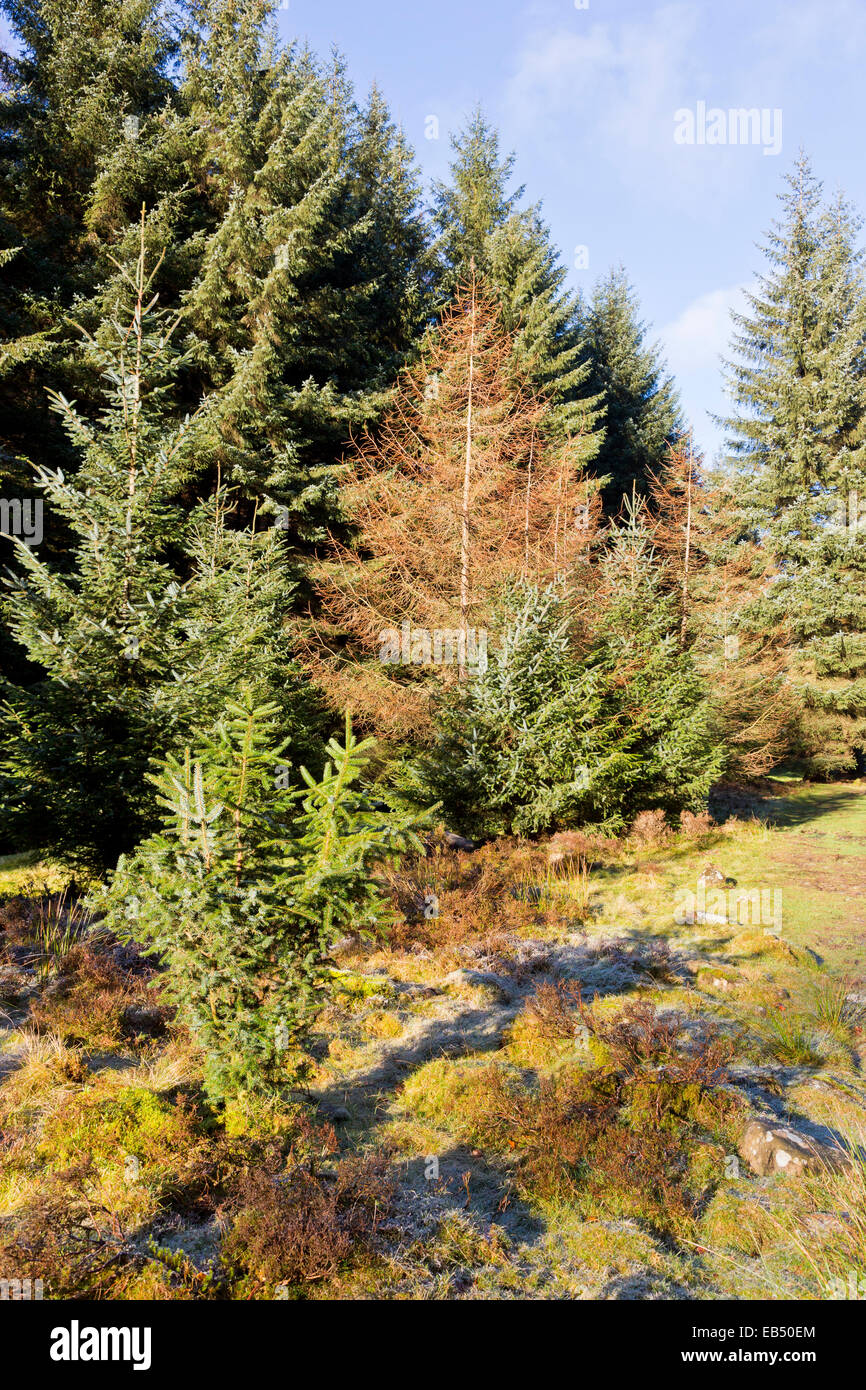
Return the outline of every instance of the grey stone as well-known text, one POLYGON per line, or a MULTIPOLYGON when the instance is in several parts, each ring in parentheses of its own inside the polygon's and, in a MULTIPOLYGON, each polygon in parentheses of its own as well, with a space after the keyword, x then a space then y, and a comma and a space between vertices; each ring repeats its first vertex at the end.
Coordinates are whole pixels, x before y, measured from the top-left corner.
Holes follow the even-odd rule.
POLYGON ((323 1117, 337 1123, 345 1122, 351 1119, 351 1112, 346 1106, 327 1103, 322 1103, 319 1107, 319 1111, 323 1117))
POLYGON ((449 848, 457 850, 473 851, 476 847, 474 842, 453 832, 444 831, 444 839, 449 848))
POLYGON ((788 1125, 779 1123, 773 1118, 753 1117, 746 1125, 739 1146, 739 1153, 749 1164, 753 1171, 762 1176, 778 1173, 796 1177, 806 1174, 840 1170, 850 1166, 850 1157, 843 1151, 812 1139, 788 1125))

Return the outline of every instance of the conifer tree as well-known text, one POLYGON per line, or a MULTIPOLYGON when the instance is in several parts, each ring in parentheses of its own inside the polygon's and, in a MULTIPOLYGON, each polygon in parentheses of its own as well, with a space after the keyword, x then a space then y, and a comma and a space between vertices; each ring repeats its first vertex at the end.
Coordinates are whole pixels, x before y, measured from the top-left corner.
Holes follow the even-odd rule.
MULTIPOLYGON (((78 332, 68 320, 74 303, 77 315, 103 275, 87 219, 91 188, 102 162, 115 150, 129 151, 124 125, 129 119, 146 121, 171 98, 170 72, 177 47, 174 25, 161 0, 3 0, 2 8, 18 50, 0 55, 0 456, 3 495, 36 501, 29 459, 67 470, 75 463, 68 437, 48 405, 46 392, 51 385, 82 402, 98 399, 98 379, 74 348, 78 332)), ((0 666, 25 678, 29 665, 0 626, 0 666)), ((41 545, 44 556, 62 554, 68 537, 49 515, 41 545)), ((11 546, 0 536, 0 568, 11 562, 11 546)))
POLYGON ((471 261, 496 294, 506 330, 515 336, 515 354, 534 385, 545 392, 553 406, 547 426, 564 434, 581 435, 584 461, 591 459, 601 440, 594 434, 599 403, 589 387, 578 300, 564 288, 566 272, 553 245, 538 204, 522 208, 523 186, 508 192, 515 156, 500 157, 498 136, 477 107, 464 130, 451 139, 455 155, 448 181, 434 184, 433 220, 442 294, 449 297, 468 276, 471 261))
POLYGON ((866 493, 866 297, 857 238, 860 222, 841 196, 826 207, 807 158, 801 154, 781 196, 782 216, 771 228, 765 252, 769 264, 744 314, 735 315, 734 357, 727 381, 736 412, 726 421, 739 471, 739 514, 744 541, 760 543, 774 566, 773 580, 757 600, 756 621, 770 632, 785 618, 790 626, 797 687, 806 705, 806 749, 812 770, 824 776, 864 769, 866 762, 866 539, 859 501, 866 493))
POLYGON ((791 680, 791 636, 785 613, 777 610, 775 627, 768 626, 766 611, 762 611, 762 597, 774 582, 774 565, 765 548, 742 537, 736 479, 724 473, 709 476, 703 491, 701 539, 703 563, 692 591, 690 623, 695 661, 706 683, 714 715, 714 724, 726 746, 725 775, 738 778, 763 777, 801 745, 802 699, 791 680))
POLYGON ((421 849, 406 815, 384 823, 357 785, 371 751, 369 741, 358 743, 347 724, 344 743, 331 740, 326 751, 329 759, 319 780, 302 767, 289 785, 278 709, 241 690, 210 737, 164 761, 155 777, 164 827, 120 862, 109 887, 96 898, 107 924, 122 938, 161 953, 169 966, 165 983, 182 1019, 206 1053, 205 1087, 215 1104, 249 1093, 278 1094, 310 1070, 304 1046, 312 1019, 323 1002, 333 971, 327 954, 336 935, 347 928, 368 929, 386 916, 386 905, 372 874, 377 865, 402 849, 421 849))
POLYGON ((124 121, 133 112, 139 116, 159 109, 170 94, 169 68, 177 48, 174 32, 160 0, 63 0, 24 0, 23 4, 4 0, 2 7, 20 47, 19 55, 3 54, 2 125, 0 129, 0 235, 3 247, 13 252, 3 270, 0 311, 3 346, 0 373, 3 473, 23 482, 25 474, 15 461, 34 452, 34 438, 42 459, 65 454, 64 441, 52 432, 45 408, 45 388, 49 383, 66 385, 71 331, 65 333, 63 320, 74 300, 92 291, 96 270, 86 220, 90 191, 100 163, 112 149, 125 148, 124 121))
POLYGON ((267 689, 279 642, 277 591, 285 589, 277 535, 226 534, 228 506, 224 488, 198 506, 188 532, 175 497, 195 468, 196 436, 204 414, 176 426, 162 414, 178 364, 171 324, 156 308, 142 242, 138 263, 128 282, 130 320, 114 323, 114 344, 106 348, 89 339, 88 350, 107 382, 107 405, 101 420, 91 424, 58 392, 52 400, 82 461, 73 475, 41 467, 36 476, 47 508, 58 508, 73 538, 69 567, 61 570, 18 540, 18 567, 9 580, 8 613, 11 631, 41 675, 30 686, 3 683, 3 816, 20 846, 50 844, 53 852, 104 867, 153 821, 154 807, 143 780, 150 758, 190 731, 211 725, 240 676, 267 689))
POLYGON ((692 655, 681 642, 679 594, 666 591, 642 503, 630 504, 623 524, 616 529, 601 565, 603 589, 595 595, 594 621, 582 627, 576 619, 586 601, 563 577, 548 586, 519 584, 507 593, 504 635, 486 666, 437 699, 431 745, 406 764, 401 777, 402 791, 415 804, 436 796, 457 825, 475 835, 531 834, 589 824, 607 833, 619 833, 639 811, 660 808, 669 814, 705 806, 709 790, 724 766, 725 753, 715 724, 711 702, 692 655))
POLYGON ((739 511, 731 478, 723 473, 708 473, 689 436, 671 448, 661 473, 651 480, 652 517, 649 523, 659 562, 661 589, 675 596, 680 616, 680 646, 689 650, 705 685, 712 714, 712 727, 725 746, 724 773, 730 776, 751 777, 764 775, 778 763, 796 740, 798 702, 787 677, 790 653, 787 630, 782 623, 774 630, 763 630, 748 616, 770 575, 766 555, 755 545, 746 545, 739 531, 739 511))
POLYGON ((588 823, 610 832, 620 829, 636 762, 629 748, 629 732, 598 663, 589 655, 575 621, 577 604, 561 578, 547 585, 520 582, 503 595, 503 610, 497 626, 503 633, 484 670, 473 670, 468 681, 440 693, 435 705, 434 734, 428 746, 407 761, 398 775, 399 789, 411 804, 424 805, 435 797, 452 823, 478 838, 507 834, 534 834, 588 823))
POLYGON ((604 480, 603 501, 606 515, 614 516, 622 509, 624 498, 649 496, 651 476, 661 470, 669 445, 675 443, 682 430, 679 401, 672 378, 667 375, 656 344, 647 343, 647 325, 640 319, 637 299, 622 267, 613 270, 597 284, 585 316, 585 336, 589 365, 586 389, 603 400, 604 441, 593 463, 593 473, 604 480))
POLYGON ((345 511, 355 534, 349 543, 332 536, 332 556, 314 570, 319 606, 310 664, 336 704, 350 704, 355 714, 393 732, 424 728, 431 666, 442 680, 460 676, 481 658, 474 643, 486 640, 495 598, 507 578, 544 576, 575 566, 588 553, 594 515, 590 493, 581 479, 579 446, 545 440, 546 402, 515 369, 513 337, 505 331, 497 305, 470 270, 470 278, 429 337, 418 366, 407 371, 380 429, 359 439, 343 478, 345 511), (446 634, 450 656, 434 649, 436 634, 446 634))
POLYGON ((713 725, 711 702, 690 648, 682 646, 682 593, 668 590, 655 548, 646 505, 640 500, 628 500, 622 523, 615 528, 601 567, 606 603, 600 631, 600 660, 630 731, 629 747, 636 758, 636 770, 628 792, 631 810, 660 806, 670 812, 683 808, 695 810, 706 804, 708 792, 724 766, 724 747, 713 725))
MULTIPOLYGON (((359 109, 339 57, 326 69, 307 49, 277 46, 270 0, 201 0, 194 10, 196 25, 184 38, 185 70, 177 95, 179 111, 137 142, 135 172, 117 161, 106 167, 94 195, 93 219, 106 243, 134 253, 133 219, 142 200, 148 204, 148 244, 173 247, 160 289, 181 304, 191 367, 179 383, 185 407, 206 391, 213 396, 210 432, 203 440, 199 464, 206 478, 218 470, 248 495, 281 512, 295 539, 315 542, 334 518, 332 469, 348 436, 380 413, 396 373, 415 346, 428 311, 429 285, 418 178, 410 150, 377 91, 359 109)), ((113 290, 109 282, 97 309, 104 315, 113 290)))
MULTIPOLYGON (((106 348, 126 294, 124 277, 138 261, 141 205, 149 262, 162 258, 156 284, 162 304, 184 312, 177 339, 184 350, 165 402, 178 423, 208 393, 213 399, 196 451, 196 475, 185 484, 183 508, 212 491, 218 477, 237 488, 245 520, 279 510, 286 535, 304 546, 321 538, 336 514, 333 468, 349 434, 380 412, 398 367, 412 353, 427 313, 429 281, 417 177, 411 154, 377 93, 359 110, 338 59, 328 71, 305 50, 277 47, 271 0, 195 0, 170 22, 156 9, 105 0, 88 21, 106 52, 87 44, 81 6, 61 16, 52 2, 48 39, 43 36, 39 5, 24 11, 45 83, 60 92, 45 98, 37 81, 30 104, 26 61, 15 79, 24 96, 12 112, 6 146, 10 170, 27 142, 43 154, 32 158, 29 201, 1 216, 0 247, 8 242, 9 297, 0 299, 0 316, 7 339, 0 372, 8 371, 9 433, 5 474, 12 458, 16 496, 32 492, 30 462, 74 472, 78 457, 47 407, 45 387, 51 381, 90 419, 101 409, 99 374, 76 350, 79 323, 106 348), (93 116, 82 127, 92 145, 69 162, 80 183, 67 198, 43 155, 64 101, 84 113, 91 95, 61 91, 63 74, 77 74, 76 35, 93 65, 93 116), (58 265, 37 266, 42 221, 58 265), (184 57, 179 73, 170 70, 179 43, 184 57), (42 209, 56 206, 56 231, 42 209), (140 53, 130 52, 137 23, 140 53), (74 325, 64 313, 75 297, 74 325)), ((56 507, 48 513, 43 555, 62 553, 69 542, 56 507)), ((23 679, 34 674, 19 648, 0 629, 0 656, 23 679)))
POLYGON ((434 224, 438 235, 437 251, 442 261, 443 287, 446 293, 454 293, 465 280, 472 261, 481 274, 489 271, 488 256, 490 235, 502 227, 516 214, 525 189, 522 185, 509 194, 507 187, 514 169, 515 155, 500 157, 498 134, 486 121, 480 108, 476 106, 464 130, 451 137, 451 144, 455 157, 451 165, 449 182, 437 181, 434 185, 434 224))

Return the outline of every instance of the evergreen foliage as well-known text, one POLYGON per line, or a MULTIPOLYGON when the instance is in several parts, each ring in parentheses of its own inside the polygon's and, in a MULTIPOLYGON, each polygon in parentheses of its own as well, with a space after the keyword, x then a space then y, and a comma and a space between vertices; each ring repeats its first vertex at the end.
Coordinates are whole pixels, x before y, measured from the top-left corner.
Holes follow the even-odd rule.
POLYGON ((649 497, 651 477, 663 466, 669 445, 675 443, 683 429, 679 400, 672 378, 667 374, 656 344, 647 343, 647 325, 640 319, 638 302, 622 266, 613 270, 596 285, 586 316, 585 335, 589 366, 586 389, 602 400, 604 439, 592 469, 604 481, 603 503, 606 514, 616 516, 623 507, 623 498, 649 497))
POLYGON ((102 370, 106 385, 106 409, 92 425, 58 392, 51 398, 82 461, 73 475, 42 467, 36 471, 46 510, 57 509, 73 539, 69 566, 61 570, 18 539, 18 570, 9 577, 7 609, 12 632, 42 676, 26 686, 4 680, 2 688, 4 830, 21 846, 50 846, 53 852, 104 867, 134 843, 152 820, 154 807, 144 780, 150 757, 216 720, 226 694, 241 676, 280 691, 287 712, 292 700, 292 668, 279 651, 279 602, 286 584, 278 535, 229 530, 230 501, 223 486, 194 509, 188 523, 174 499, 195 466, 196 437, 203 413, 177 427, 164 424, 164 402, 180 360, 173 346, 173 326, 155 304, 142 248, 135 274, 128 279, 130 322, 113 324, 114 343, 104 348, 91 339, 85 350, 102 370))
POLYGON ((162 829, 121 860, 107 890, 97 898, 107 924, 121 936, 160 954, 168 967, 167 986, 180 1017, 206 1052, 205 1086, 215 1103, 248 1092, 268 1093, 288 1086, 304 1075, 303 1040, 330 981, 328 950, 341 930, 373 927, 385 914, 385 904, 372 876, 375 866, 399 850, 421 847, 405 815, 386 824, 357 787, 372 741, 357 742, 347 721, 344 743, 332 739, 327 748, 328 761, 319 780, 300 767, 301 786, 290 787, 277 705, 257 703, 246 690, 237 702, 231 701, 215 732, 192 753, 168 757, 155 780, 164 814, 162 829))
POLYGON ((702 807, 724 764, 724 748, 714 731, 709 687, 702 679, 690 649, 681 642, 681 593, 670 589, 653 542, 645 503, 628 503, 622 524, 614 530, 601 566, 603 585, 608 597, 600 630, 601 662, 629 729, 629 746, 638 756, 638 769, 629 791, 634 811, 659 806, 669 812, 702 807))
POLYGON ((20 45, 20 53, 2 55, 2 123, 0 127, 0 244, 6 251, 0 285, 0 333, 4 345, 0 363, 0 464, 6 476, 21 484, 29 481, 20 457, 59 463, 69 457, 67 442, 45 409, 45 388, 71 389, 80 384, 82 364, 74 352, 75 333, 64 323, 72 304, 94 292, 101 272, 87 222, 92 186, 103 160, 128 148, 123 123, 132 112, 143 118, 159 111, 171 95, 170 71, 177 51, 176 34, 159 0, 3 0, 2 8, 20 45))
POLYGON ((500 157, 498 136, 477 107, 464 129, 451 139, 454 152, 449 181, 434 184, 433 221, 442 292, 450 298, 469 277, 471 264, 496 293, 506 330, 515 336, 515 355, 535 386, 546 394, 554 407, 548 427, 562 434, 582 435, 583 459, 588 462, 597 451, 601 440, 595 428, 600 401, 589 385, 578 298, 565 289, 566 270, 552 244, 538 204, 520 207, 524 187, 508 192, 515 156, 500 157))
MULTIPOLYGON (((172 99, 171 73, 177 51, 176 32, 161 0, 3 0, 1 8, 17 42, 18 52, 0 53, 0 477, 4 494, 36 501, 30 462, 69 471, 76 458, 58 416, 46 407, 49 386, 81 401, 98 401, 98 376, 76 351, 78 332, 67 316, 80 313, 105 276, 105 265, 89 223, 91 190, 104 160, 128 158, 127 117, 149 121, 172 99)), ((27 678, 34 672, 0 623, 0 668, 27 678)), ((43 554, 62 557, 69 539, 55 513, 46 519, 43 554)), ((0 566, 14 558, 5 537, 0 536, 0 566)))
POLYGON ((0 326, 5 340, 0 389, 9 384, 4 448, 24 485, 28 461, 74 469, 75 459, 61 430, 46 433, 45 388, 62 389, 88 415, 99 409, 99 381, 75 351, 77 334, 68 312, 98 339, 124 296, 120 266, 129 272, 138 257, 140 207, 146 206, 145 239, 151 264, 165 250, 156 285, 165 306, 183 310, 182 345, 189 354, 171 389, 178 420, 208 393, 213 405, 197 451, 197 494, 207 494, 218 472, 248 498, 290 515, 293 538, 309 543, 336 517, 332 471, 349 434, 380 413, 397 370, 412 352, 429 311, 430 272, 414 158, 378 91, 359 107, 338 58, 327 68, 304 49, 277 45, 271 0, 197 0, 179 11, 112 0, 60 8, 51 0, 35 0, 30 6, 6 5, 25 56, 8 64, 13 97, 6 102, 0 242, 12 254, 0 303, 0 326))
POLYGON ((406 783, 409 793, 435 795, 466 830, 475 834, 530 833, 589 824, 616 833, 640 810, 659 807, 668 812, 700 809, 723 766, 724 750, 714 736, 711 706, 689 652, 681 647, 676 594, 665 595, 642 510, 635 506, 615 534, 602 566, 609 598, 595 640, 588 646, 574 644, 574 601, 561 586, 517 588, 512 597, 513 616, 486 671, 474 674, 442 701, 434 747, 410 764, 406 783))
MULTIPOLYGON (((119 259, 135 253, 137 209, 146 202, 148 247, 170 246, 160 289, 183 313, 183 342, 191 354, 188 369, 178 382, 178 402, 188 408, 204 392, 212 396, 209 430, 200 441, 199 468, 206 481, 218 470, 248 496, 284 513, 294 540, 314 542, 336 518, 332 472, 348 436, 380 413, 396 372, 412 351, 428 310, 430 279, 417 173, 411 152, 377 90, 359 107, 338 57, 326 68, 305 48, 277 46, 269 0, 200 0, 183 40, 184 70, 173 109, 142 128, 129 159, 107 161, 93 190, 91 222, 101 241, 119 259)), ((108 279, 90 309, 96 321, 112 307, 113 281, 108 279)))
POLYGON ((524 585, 511 592, 502 641, 483 672, 472 672, 468 681, 449 692, 440 703, 434 744, 404 769, 403 791, 421 801, 435 795, 455 824, 472 835, 527 834, 585 823, 618 826, 623 791, 636 770, 617 713, 606 704, 603 678, 596 665, 582 660, 571 643, 569 607, 561 586, 524 585))
POLYGON ((738 469, 739 517, 743 541, 761 544, 776 572, 756 602, 753 621, 766 631, 786 620, 795 654, 795 682, 807 708, 804 749, 814 771, 824 776, 864 769, 866 754, 866 539, 860 504, 866 493, 866 295, 857 240, 860 223, 842 197, 826 206, 806 156, 800 156, 781 196, 782 216, 770 232, 765 252, 769 265, 744 314, 734 316, 736 360, 729 364, 728 385, 737 412, 727 420, 738 469))

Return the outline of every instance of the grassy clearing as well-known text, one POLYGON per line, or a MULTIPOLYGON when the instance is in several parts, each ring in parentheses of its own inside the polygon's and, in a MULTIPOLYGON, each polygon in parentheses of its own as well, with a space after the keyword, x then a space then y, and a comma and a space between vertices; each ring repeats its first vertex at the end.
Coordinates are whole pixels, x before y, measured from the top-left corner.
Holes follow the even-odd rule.
POLYGON ((72 1292, 112 1298, 425 1298, 842 1298, 866 1276, 866 1100, 862 912, 852 888, 865 863, 866 817, 859 788, 783 786, 755 819, 581 847, 503 842, 472 854, 435 853, 391 875, 395 925, 384 941, 344 940, 334 961, 334 994, 319 1020, 311 1090, 278 1106, 237 1105, 216 1114, 202 1100, 200 1058, 160 1002, 159 976, 148 963, 89 932, 51 866, 3 860, 0 949, 0 1273, 43 1278, 50 1297, 72 1292), (800 1179, 755 1176, 736 1152, 744 1120, 757 1112, 849 1149, 849 1167, 800 1179), (729 911, 690 918, 677 909, 711 863, 729 911), (738 893, 782 891, 781 929, 736 908, 738 893))

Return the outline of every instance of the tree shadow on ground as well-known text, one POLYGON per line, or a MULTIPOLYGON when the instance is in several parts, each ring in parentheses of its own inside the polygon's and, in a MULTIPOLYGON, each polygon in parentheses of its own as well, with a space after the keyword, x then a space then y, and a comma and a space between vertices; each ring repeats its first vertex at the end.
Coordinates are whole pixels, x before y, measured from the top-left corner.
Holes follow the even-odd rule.
POLYGON ((804 825, 819 824, 824 817, 839 811, 852 811, 866 804, 863 788, 853 786, 849 789, 836 787, 832 792, 813 797, 803 796, 790 798, 783 796, 769 798, 763 802, 769 821, 781 828, 792 828, 804 825))

